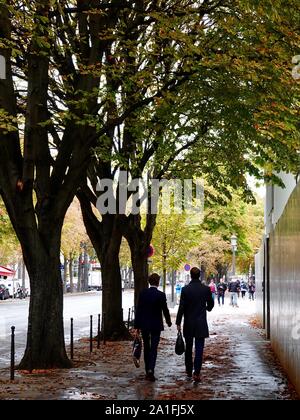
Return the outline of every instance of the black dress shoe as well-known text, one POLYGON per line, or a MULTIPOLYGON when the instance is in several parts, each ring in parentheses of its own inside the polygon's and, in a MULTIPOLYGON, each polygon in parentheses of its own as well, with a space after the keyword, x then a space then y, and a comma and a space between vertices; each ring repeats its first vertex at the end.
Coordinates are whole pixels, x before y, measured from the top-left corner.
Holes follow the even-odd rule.
POLYGON ((201 378, 200 374, 198 374, 194 373, 193 375, 193 379, 195 383, 199 383, 201 382, 201 378))
POLYGON ((156 380, 156 379, 153 372, 150 370, 149 370, 146 375, 146 380, 153 382, 157 381, 156 380))
POLYGON ((191 381, 192 379, 192 375, 193 377, 192 372, 186 372, 186 379, 187 381, 191 381))

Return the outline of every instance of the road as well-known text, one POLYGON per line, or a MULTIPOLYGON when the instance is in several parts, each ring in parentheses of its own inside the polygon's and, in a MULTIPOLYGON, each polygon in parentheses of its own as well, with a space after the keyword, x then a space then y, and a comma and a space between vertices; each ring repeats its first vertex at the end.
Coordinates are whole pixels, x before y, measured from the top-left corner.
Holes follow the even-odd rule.
MULTIPOLYGON (((7 367, 10 361, 10 342, 11 326, 16 326, 16 357, 17 363, 21 358, 25 349, 26 341, 27 326, 29 303, 29 299, 24 300, 10 300, 4 302, 0 301, 0 368, 7 367)), ((70 339, 70 318, 74 318, 74 336, 75 340, 80 338, 89 336, 90 315, 94 316, 95 335, 97 331, 97 315, 101 313, 102 299, 102 292, 90 292, 85 294, 66 295, 64 299, 64 319, 66 344, 68 344, 70 339)), ((129 308, 133 307, 134 301, 134 296, 133 291, 124 291, 123 296, 124 319, 127 318, 129 308)))

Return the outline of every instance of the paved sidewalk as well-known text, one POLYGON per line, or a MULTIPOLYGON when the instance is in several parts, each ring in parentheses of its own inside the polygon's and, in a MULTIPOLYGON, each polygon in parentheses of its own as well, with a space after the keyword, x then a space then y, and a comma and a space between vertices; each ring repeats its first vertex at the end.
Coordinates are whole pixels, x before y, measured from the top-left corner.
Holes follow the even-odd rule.
POLYGON ((209 317, 211 337, 207 342, 201 383, 197 385, 186 381, 183 356, 176 356, 174 352, 176 333, 175 326, 165 331, 161 341, 156 373, 158 379, 156 383, 149 383, 144 380, 143 368, 135 369, 131 359, 131 342, 108 343, 90 357, 88 341, 84 340, 77 344, 75 349, 76 367, 70 370, 50 372, 39 372, 33 375, 17 374, 15 383, 10 383, 8 370, 0 370, 0 399, 69 399, 158 400, 216 400, 220 399, 239 400, 255 399, 260 400, 273 399, 282 399, 291 400, 299 398, 287 380, 261 330, 257 329, 254 317, 255 302, 240 301, 240 308, 230 308, 228 302, 223 308, 216 307, 209 317))

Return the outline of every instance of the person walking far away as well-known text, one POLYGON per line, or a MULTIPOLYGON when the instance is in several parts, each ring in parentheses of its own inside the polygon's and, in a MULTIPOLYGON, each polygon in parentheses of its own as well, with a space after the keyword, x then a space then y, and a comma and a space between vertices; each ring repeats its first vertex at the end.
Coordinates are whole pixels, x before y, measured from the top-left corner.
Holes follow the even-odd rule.
POLYGON ((255 297, 254 299, 255 290, 256 292, 255 284, 252 282, 250 282, 249 287, 249 299, 253 301, 254 301, 255 297))
POLYGON ((229 284, 229 288, 228 289, 230 293, 230 304, 234 307, 238 307, 238 292, 240 289, 240 284, 238 280, 234 278, 232 278, 229 284))
POLYGON ((221 302, 224 307, 225 295, 227 288, 227 286, 224 281, 225 280, 221 279, 219 285, 218 283, 217 288, 218 302, 219 306, 221 306, 221 302))
POLYGON ((244 280, 241 284, 241 289, 242 299, 244 299, 247 291, 248 291, 248 287, 245 281, 244 280))
POLYGON ((158 287, 160 283, 160 276, 154 272, 149 278, 150 288, 146 289, 141 292, 139 297, 135 319, 135 328, 138 335, 141 330, 144 346, 144 356, 146 375, 146 379, 153 382, 156 380, 154 375, 161 333, 164 329, 163 316, 164 315, 167 324, 170 328, 172 324, 167 302, 166 294, 158 290, 158 287))
POLYGON ((191 282, 182 289, 180 303, 177 316, 176 323, 178 331, 181 331, 182 318, 184 317, 183 333, 186 343, 185 359, 186 373, 189 380, 193 377, 195 382, 199 382, 202 365, 204 348, 205 344, 205 339, 209 337, 209 331, 207 321, 207 311, 212 311, 214 306, 214 302, 210 288, 207 286, 202 284, 200 280, 200 271, 196 266, 190 270, 191 278, 191 282), (193 362, 193 351, 194 339, 195 341, 195 357, 193 362))
POLYGON ((213 300, 215 301, 216 293, 217 293, 217 289, 214 279, 211 279, 210 284, 209 282, 209 287, 211 291, 213 300))

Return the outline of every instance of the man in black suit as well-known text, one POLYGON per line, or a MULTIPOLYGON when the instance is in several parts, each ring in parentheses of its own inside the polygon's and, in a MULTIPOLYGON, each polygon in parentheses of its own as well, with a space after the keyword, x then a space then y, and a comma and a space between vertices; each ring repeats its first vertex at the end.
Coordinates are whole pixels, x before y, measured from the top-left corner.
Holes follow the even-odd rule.
POLYGON ((208 328, 206 311, 211 311, 214 306, 214 302, 210 288, 202 284, 200 280, 200 270, 195 267, 190 271, 192 281, 182 289, 180 304, 177 316, 176 323, 179 332, 181 329, 182 316, 184 320, 183 334, 185 338, 186 344, 185 361, 187 377, 189 379, 193 378, 195 382, 199 382, 202 365, 204 347, 205 343, 205 338, 209 338, 209 332, 208 328), (194 338, 195 340, 195 358, 193 362, 193 355, 192 357, 194 338))
POLYGON ((167 306, 166 294, 158 290, 160 280, 160 276, 157 274, 152 274, 149 278, 150 288, 144 290, 140 293, 135 320, 135 328, 138 334, 142 331, 142 336, 144 344, 144 355, 146 374, 146 379, 152 381, 156 381, 154 374, 157 356, 157 352, 161 334, 164 329, 163 320, 163 314, 167 324, 170 328, 172 325, 169 310, 167 306))

